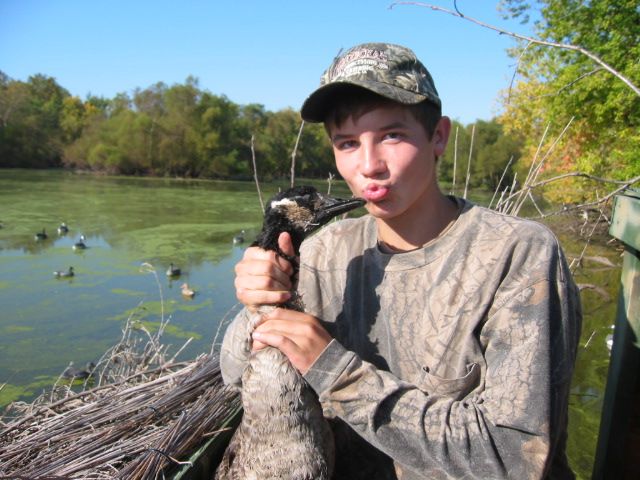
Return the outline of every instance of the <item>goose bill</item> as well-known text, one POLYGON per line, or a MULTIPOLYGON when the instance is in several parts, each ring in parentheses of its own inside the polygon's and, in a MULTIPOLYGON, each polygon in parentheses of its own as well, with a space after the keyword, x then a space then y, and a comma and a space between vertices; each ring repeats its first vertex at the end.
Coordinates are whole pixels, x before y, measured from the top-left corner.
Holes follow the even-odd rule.
POLYGON ((365 205, 366 201, 360 198, 341 199, 327 196, 321 196, 321 204, 317 209, 315 217, 315 224, 322 225, 326 224, 328 221, 337 216, 365 205))

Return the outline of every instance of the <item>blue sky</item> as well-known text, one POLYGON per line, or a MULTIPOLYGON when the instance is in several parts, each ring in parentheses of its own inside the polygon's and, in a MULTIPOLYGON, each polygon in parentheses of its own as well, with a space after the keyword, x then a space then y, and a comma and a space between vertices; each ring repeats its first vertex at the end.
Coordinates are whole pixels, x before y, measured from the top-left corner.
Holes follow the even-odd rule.
MULTIPOLYGON (((0 0, 0 69, 12 79, 25 80, 36 72, 52 77, 72 94, 84 98, 89 94, 112 98, 119 92, 131 93, 136 87, 145 88, 160 81, 170 85, 183 82, 190 74, 199 79, 200 88, 242 104, 259 103, 270 111, 290 107, 297 109, 318 83, 321 74, 339 50, 361 42, 380 41, 403 44, 413 49, 433 75, 444 106, 444 113, 465 123, 492 118, 498 111, 497 97, 499 90, 508 87, 515 63, 505 53, 514 40, 455 17, 414 5, 397 5, 390 9, 393 2, 385 0, 260 1, 144 0, 0 0)), ((465 14, 519 33, 527 33, 527 27, 500 19, 496 10, 497 0, 458 0, 458 8, 465 14)), ((433 0, 434 4, 453 9, 453 1, 433 0)))

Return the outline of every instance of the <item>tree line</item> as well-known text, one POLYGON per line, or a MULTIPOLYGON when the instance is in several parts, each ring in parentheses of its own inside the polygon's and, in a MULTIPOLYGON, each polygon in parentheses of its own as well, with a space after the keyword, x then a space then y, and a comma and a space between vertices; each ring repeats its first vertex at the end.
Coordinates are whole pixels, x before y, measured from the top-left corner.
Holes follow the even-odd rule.
MULTIPOLYGON (((530 14, 535 14, 535 43, 521 38, 510 52, 515 61, 513 81, 501 95, 502 113, 496 118, 469 125, 454 122, 451 141, 440 163, 440 179, 446 182, 466 183, 467 170, 470 174, 470 187, 502 188, 525 180, 532 164, 542 180, 572 172, 621 180, 640 177, 640 96, 634 90, 640 83, 640 12, 635 1, 605 0, 580 1, 576 0, 501 0, 499 4, 505 16, 529 21, 530 14)), ((251 178, 255 156, 259 178, 264 180, 289 176, 293 148, 296 144, 296 176, 324 179, 335 171, 331 148, 322 125, 306 124, 299 137, 301 122, 298 112, 288 108, 272 113, 259 104, 240 105, 200 88, 195 77, 170 87, 162 82, 108 99, 89 95, 85 100, 72 96, 52 78, 37 73, 24 82, 13 80, 0 71, 0 167, 42 168, 61 167, 119 174, 235 179, 251 178)), ((573 177, 544 188, 550 198, 565 202, 583 198, 598 187, 573 177)))
MULTIPOLYGON (((270 112, 260 104, 238 105, 223 95, 216 95, 199 87, 197 79, 189 76, 184 83, 170 86, 160 82, 144 89, 138 88, 132 94, 120 93, 111 99, 89 96, 83 100, 70 94, 52 78, 41 74, 33 75, 26 82, 13 80, 0 72, 0 167, 37 168, 60 167, 113 174, 229 179, 250 179, 253 175, 253 161, 255 157, 259 177, 266 180, 290 175, 292 153, 296 144, 296 177, 325 178, 336 172, 331 147, 322 125, 306 123, 300 134, 301 120, 298 112, 291 109, 270 112)), ((471 184, 495 187, 509 159, 520 154, 517 140, 505 136, 500 125, 494 120, 477 122, 471 184)), ((441 175, 444 182, 453 180, 454 155, 466 158, 456 166, 459 179, 466 174, 471 127, 454 121, 454 129, 459 138, 456 153, 452 143, 441 161, 441 175)))

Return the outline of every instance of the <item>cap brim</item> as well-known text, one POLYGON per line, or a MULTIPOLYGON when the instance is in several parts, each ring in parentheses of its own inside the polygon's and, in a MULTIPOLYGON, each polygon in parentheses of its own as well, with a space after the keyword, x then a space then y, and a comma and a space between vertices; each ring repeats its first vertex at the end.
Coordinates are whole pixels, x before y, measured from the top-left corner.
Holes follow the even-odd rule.
POLYGON ((332 106, 332 99, 336 94, 355 89, 363 89, 377 94, 394 101, 404 104, 415 104, 428 100, 440 104, 427 96, 406 90, 384 83, 372 81, 361 82, 349 81, 337 81, 320 87, 311 94, 304 102, 301 109, 301 116, 303 120, 313 123, 318 123, 323 122, 329 110, 332 106))

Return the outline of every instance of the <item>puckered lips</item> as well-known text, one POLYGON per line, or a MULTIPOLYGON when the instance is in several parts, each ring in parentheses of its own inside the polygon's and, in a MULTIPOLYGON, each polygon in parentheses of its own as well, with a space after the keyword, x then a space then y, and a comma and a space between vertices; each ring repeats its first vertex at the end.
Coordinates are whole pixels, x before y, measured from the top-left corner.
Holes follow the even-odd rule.
POLYGON ((368 184, 365 188, 362 195, 366 200, 372 202, 376 202, 384 199, 388 195, 390 188, 386 186, 375 184, 368 184))

